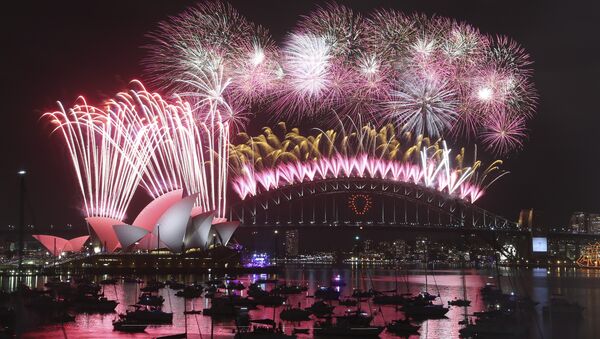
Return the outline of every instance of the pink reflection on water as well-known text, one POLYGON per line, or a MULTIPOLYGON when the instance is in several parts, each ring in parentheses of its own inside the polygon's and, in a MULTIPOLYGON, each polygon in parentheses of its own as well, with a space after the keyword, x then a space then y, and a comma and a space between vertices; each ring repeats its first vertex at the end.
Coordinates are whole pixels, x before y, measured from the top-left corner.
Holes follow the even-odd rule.
MULTIPOLYGON (((423 271, 412 271, 408 278, 404 275, 395 276, 394 270, 375 269, 365 270, 345 268, 339 269, 326 267, 305 269, 288 267, 279 276, 271 276, 251 274, 236 278, 246 286, 258 279, 276 278, 289 284, 307 285, 309 289, 305 293, 289 296, 287 303, 295 307, 309 307, 315 300, 311 297, 319 286, 329 286, 332 280, 344 281, 347 285, 337 287, 341 292, 341 299, 350 296, 354 288, 365 290, 372 288, 384 291, 397 289, 401 293, 408 291, 414 294, 425 290, 425 276, 423 271)), ((116 314, 101 315, 97 314, 78 314, 75 322, 65 324, 64 329, 58 325, 46 326, 26 334, 23 338, 57 338, 65 336, 76 338, 147 338, 184 332, 185 327, 183 299, 175 296, 176 291, 166 288, 159 291, 165 299, 164 310, 174 313, 173 326, 149 326, 144 334, 126 334, 113 331, 112 322, 117 316, 116 314)), ((463 287, 462 278, 458 270, 437 271, 435 275, 429 275, 427 279, 429 293, 438 295, 438 290, 444 304, 455 298, 463 298, 463 287)), ((463 318, 464 308, 451 307, 446 319, 423 321, 420 333, 421 337, 441 338, 458 337, 459 326, 457 322, 463 318)), ((124 313, 127 306, 136 303, 139 287, 133 283, 120 283, 115 286, 106 286, 104 292, 107 298, 119 300, 117 312, 124 313)), ((404 317, 403 313, 392 306, 380 306, 364 301, 360 306, 362 310, 372 314, 374 318, 373 325, 383 326, 387 322, 404 317)), ((484 305, 478 293, 486 279, 473 271, 466 271, 465 276, 467 298, 472 301, 469 314, 483 309, 484 305)), ((190 337, 211 336, 211 318, 203 315, 187 315, 187 329, 190 337)), ((216 338, 230 338, 234 336, 235 324, 232 320, 214 320, 213 329, 216 338)), ((250 312, 251 318, 255 319, 268 318, 278 321, 281 308, 261 307, 250 312)), ((198 298, 186 301, 186 309, 203 309, 210 306, 210 299, 198 298)), ((313 321, 304 321, 299 323, 283 322, 283 329, 290 334, 294 327, 308 328, 313 326, 313 321)), ((181 276, 176 278, 187 283, 198 281, 203 282, 215 276, 181 276)), ((334 311, 336 315, 342 315, 352 307, 337 306, 334 311)), ((380 338, 396 338, 384 331, 380 338)), ((274 284, 260 284, 263 289, 271 289, 274 284)), ((44 281, 40 280, 34 285, 43 286, 44 281)), ((246 296, 246 291, 241 291, 239 295, 246 296)), ((311 336, 299 334, 299 338, 311 336)), ((165 281, 168 276, 158 278, 165 281)))

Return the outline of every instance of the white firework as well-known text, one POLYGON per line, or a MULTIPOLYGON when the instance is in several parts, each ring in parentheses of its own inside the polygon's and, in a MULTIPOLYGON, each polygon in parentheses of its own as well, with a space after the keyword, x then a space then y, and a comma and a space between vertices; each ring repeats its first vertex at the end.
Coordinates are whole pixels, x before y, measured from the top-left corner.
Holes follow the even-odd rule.
POLYGON ((331 54, 331 48, 326 42, 325 38, 311 34, 292 34, 283 51, 285 60, 284 69, 290 82, 290 86, 296 93, 300 97, 311 99, 317 98, 326 91, 330 82, 331 54))
POLYGON ((410 77, 405 77, 399 80, 396 88, 391 91, 392 96, 390 100, 387 104, 388 108, 386 114, 387 118, 401 127, 406 131, 412 132, 418 135, 425 134, 434 137, 439 137, 452 127, 458 116, 456 109, 458 104, 455 92, 447 82, 419 76, 412 76, 410 77))

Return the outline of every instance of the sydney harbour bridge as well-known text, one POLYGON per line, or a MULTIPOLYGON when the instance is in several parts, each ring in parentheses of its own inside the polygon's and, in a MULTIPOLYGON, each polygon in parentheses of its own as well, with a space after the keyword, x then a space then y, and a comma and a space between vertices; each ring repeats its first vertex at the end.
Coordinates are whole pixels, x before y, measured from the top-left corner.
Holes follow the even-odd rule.
MULTIPOLYGON (((370 178, 348 177, 304 182, 278 188, 236 201, 229 210, 229 219, 241 221, 239 231, 302 230, 337 229, 335 230, 388 231, 398 235, 415 234, 429 235, 439 233, 449 235, 468 235, 486 243, 510 260, 531 256, 531 239, 535 231, 528 227, 508 218, 495 214, 467 201, 437 190, 414 184, 382 179, 370 178), (517 252, 506 251, 506 244, 512 244, 517 252)), ((597 240, 595 236, 562 232, 547 232, 535 236, 543 236, 551 240, 572 240, 580 247, 597 240)))

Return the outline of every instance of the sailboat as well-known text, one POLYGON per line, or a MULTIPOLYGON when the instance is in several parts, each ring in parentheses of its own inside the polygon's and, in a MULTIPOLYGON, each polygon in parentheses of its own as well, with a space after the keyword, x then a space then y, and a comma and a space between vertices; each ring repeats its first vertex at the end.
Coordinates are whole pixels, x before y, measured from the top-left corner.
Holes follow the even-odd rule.
MULTIPOLYGON (((455 299, 451 301, 448 301, 448 305, 453 306, 466 307, 470 306, 471 302, 471 301, 467 299, 466 292, 465 272, 464 271, 464 263, 463 261, 463 266, 461 269, 461 273, 463 292, 463 298, 461 299, 455 299)), ((465 308, 465 314, 467 313, 465 308)))
MULTIPOLYGON (((402 311, 409 317, 420 319, 429 319, 442 318, 449 310, 449 308, 443 306, 443 304, 433 304, 432 302, 436 297, 428 293, 428 257, 426 254, 425 271, 425 291, 419 294, 417 297, 413 298, 410 302, 403 306, 402 311)), ((440 296, 438 287, 436 282, 436 289, 438 289, 438 297, 440 296)), ((434 281, 435 283, 435 276, 434 281)))

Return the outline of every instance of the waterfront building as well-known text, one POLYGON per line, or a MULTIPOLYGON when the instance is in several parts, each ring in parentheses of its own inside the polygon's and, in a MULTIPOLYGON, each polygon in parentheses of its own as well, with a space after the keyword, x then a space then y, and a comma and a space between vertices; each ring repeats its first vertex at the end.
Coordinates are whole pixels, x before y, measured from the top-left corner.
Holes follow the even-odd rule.
POLYGON ((285 233, 285 253, 287 257, 294 257, 298 255, 299 253, 299 231, 296 229, 292 230, 287 230, 285 233))
POLYGON ((428 246, 429 242, 427 237, 416 237, 415 244, 415 250, 414 252, 416 256, 416 259, 422 262, 425 262, 427 258, 428 250, 428 246))

